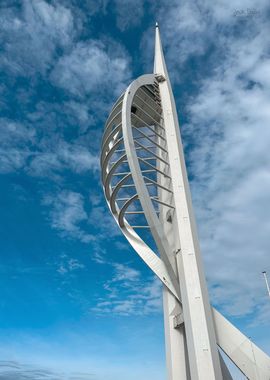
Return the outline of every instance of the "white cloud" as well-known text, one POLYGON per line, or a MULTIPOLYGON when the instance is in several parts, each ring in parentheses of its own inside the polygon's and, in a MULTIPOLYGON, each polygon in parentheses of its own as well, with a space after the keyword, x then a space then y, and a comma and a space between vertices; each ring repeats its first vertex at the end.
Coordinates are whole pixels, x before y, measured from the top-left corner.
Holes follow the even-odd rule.
POLYGON ((98 156, 95 156, 89 152, 89 150, 82 146, 78 145, 73 145, 65 143, 62 143, 59 148, 58 156, 66 165, 70 166, 75 172, 80 173, 90 170, 94 172, 99 169, 99 160, 98 156))
POLYGON ((209 1, 206 2, 208 10, 210 8, 213 13, 214 17, 217 22, 224 23, 230 22, 234 18, 241 14, 245 17, 257 17, 261 15, 264 11, 268 4, 267 0, 260 0, 255 3, 251 0, 237 0, 233 2, 227 2, 224 0, 219 0, 214 4, 209 1))
POLYGON ((25 172, 31 175, 45 177, 43 176, 58 177, 66 168, 78 174, 89 172, 96 173, 99 169, 99 159, 97 155, 92 152, 98 149, 91 141, 96 138, 96 131, 92 129, 88 129, 93 121, 86 105, 71 101, 64 104, 63 109, 58 105, 51 107, 46 103, 38 104, 35 112, 29 113, 26 120, 18 122, 16 119, 0 118, 0 134, 1 138, 0 157, 0 172, 7 172, 15 171, 23 168, 25 172), (78 122, 79 118, 80 124, 76 129, 78 137, 72 141, 68 142, 64 139, 62 128, 72 126, 78 122))
POLYGON ((0 363, 0 379, 5 380, 16 380, 18 379, 31 380, 34 378, 36 380, 76 380, 85 380, 93 378, 92 374, 84 372, 72 372, 52 370, 45 367, 29 365, 20 363, 16 361, 6 361, 2 360, 0 363))
POLYGON ((42 0, 23 0, 21 11, 16 8, 10 7, 2 9, 0 18, 0 31, 4 40, 4 46, 3 53, 0 58, 0 64, 15 73, 25 76, 31 75, 36 72, 44 74, 51 66, 55 57, 57 48, 65 48, 69 46, 73 37, 74 31, 74 24, 72 15, 69 9, 63 6, 58 3, 52 4, 42 0))
POLYGON ((91 254, 91 260, 96 263, 99 264, 107 264, 109 263, 108 258, 109 256, 106 250, 99 244, 102 241, 98 239, 97 240, 94 244, 93 243, 91 254))
POLYGON ((112 281, 115 282, 128 280, 129 282, 138 281, 138 280, 140 276, 140 272, 135 269, 132 268, 122 264, 116 263, 113 265, 116 273, 112 281))
POLYGON ((124 264, 114 263, 110 266, 115 269, 112 279, 104 284, 105 296, 99 298, 95 306, 91 308, 91 312, 101 315, 106 315, 107 313, 120 316, 141 315, 147 315, 161 312, 162 304, 161 284, 159 279, 155 278, 147 279, 143 279, 140 272, 124 264))
POLYGON ((83 269, 85 266, 76 259, 75 259, 72 258, 68 260, 68 267, 70 271, 72 271, 78 269, 83 269))
POLYGON ((65 256, 64 254, 62 257, 62 260, 57 269, 57 272, 61 274, 61 275, 65 275, 67 273, 74 272, 72 271, 83 269, 85 268, 85 265, 78 261, 78 259, 71 258, 67 258, 66 254, 65 256))
POLYGON ((52 152, 42 152, 33 154, 29 163, 28 173, 35 176, 49 176, 53 178, 55 173, 57 174, 61 173, 65 169, 69 169, 78 174, 91 171, 93 173, 97 172, 99 168, 99 161, 98 157, 94 155, 87 149, 85 147, 78 144, 70 144, 60 140, 54 150, 51 148, 52 152))
POLYGON ((52 152, 43 153, 41 152, 36 153, 38 154, 33 154, 29 163, 29 168, 28 166, 27 171, 30 175, 34 176, 45 177, 58 178, 57 174, 55 177, 54 173, 57 172, 59 173, 63 168, 63 165, 56 154, 52 152))
POLYGON ((99 97, 106 96, 109 89, 110 94, 118 95, 123 88, 125 83, 130 77, 129 61, 127 54, 123 51, 121 47, 111 40, 107 41, 105 45, 102 41, 89 40, 86 42, 79 42, 70 53, 60 58, 53 72, 51 77, 54 83, 76 95, 82 96, 92 94, 98 94, 99 97))
POLYGON ((57 269, 58 270, 56 271, 62 275, 66 274, 68 271, 67 267, 66 269, 65 267, 62 263, 57 269))
POLYGON ((0 172, 5 173, 20 169, 26 165, 27 159, 31 153, 31 148, 36 138, 36 134, 34 129, 26 126, 22 124, 5 118, 0 118, 0 135, 1 139, 0 156, 0 172))
MULTIPOLYGON (((260 63, 260 57, 255 50, 253 58, 249 57, 251 50, 246 48, 247 60, 244 53, 239 54, 239 62, 235 58, 237 45, 231 43, 233 62, 229 58, 212 79, 205 80, 200 93, 190 106, 191 119, 189 127, 197 140, 197 146, 192 154, 193 172, 196 176, 193 186, 197 206, 204 251, 208 266, 209 281, 222 283, 219 296, 215 300, 223 305, 224 309, 231 314, 238 315, 253 312, 260 299, 257 295, 262 294, 262 287, 260 283, 260 271, 269 267, 268 254, 270 223, 266 205, 269 204, 270 184, 269 161, 267 152, 270 135, 267 126, 270 120, 267 83, 259 82, 252 87, 248 87, 250 79, 248 71, 253 72, 253 67, 260 63), (246 66, 249 58, 251 68, 246 66), (242 73, 242 80, 238 79, 242 73)), ((262 51, 264 46, 263 37, 260 41, 262 51)), ((216 290, 212 292, 217 296, 216 290)))
MULTIPOLYGON (((70 191, 64 190, 59 193, 53 196, 45 196, 43 200, 43 204, 51 207, 49 212, 51 225, 54 229, 58 230, 61 236, 74 239, 77 239, 85 243, 95 240, 95 237, 87 232, 86 231, 86 226, 83 224, 89 219, 84 209, 84 200, 81 194, 70 191)), ((70 264, 68 264, 69 268, 70 270, 70 264)))
MULTIPOLYGON (((240 35, 244 35, 247 37, 256 30, 260 30, 263 22, 266 28, 265 18, 267 11, 268 4, 267 0, 258 1, 255 5, 251 0, 247 1, 240 0, 235 2, 228 2, 221 0, 215 2, 198 0, 192 1, 182 1, 172 0, 169 5, 161 0, 156 6, 158 19, 161 20, 160 25, 163 39, 166 50, 166 55, 171 71, 171 76, 175 83, 185 81, 191 73, 191 64, 193 75, 191 79, 191 83, 199 78, 202 71, 206 76, 214 66, 215 68, 218 61, 227 57, 227 49, 230 49, 230 42, 235 42, 240 35), (242 11, 247 14, 247 17, 241 18, 234 16, 237 10, 242 11), (212 53, 212 57, 205 65, 205 61, 200 62, 200 59, 212 53), (196 58, 183 70, 181 69, 188 60, 196 58), (249 15, 249 11, 254 10, 254 15, 249 15), (214 49, 218 49, 218 54, 213 54, 214 49)), ((243 50, 245 46, 239 46, 238 53, 243 50)))
POLYGON ((109 2, 109 0, 86 0, 87 9, 89 10, 90 14, 93 14, 98 12, 99 11, 103 12, 101 13, 106 13, 106 9, 109 2))
POLYGON ((105 239, 109 237, 111 239, 116 237, 122 235, 122 234, 119 228, 111 214, 108 208, 100 205, 97 206, 93 205, 89 214, 89 223, 93 225, 94 226, 99 226, 99 230, 97 233, 97 237, 101 240, 105 238, 105 239))
POLYGON ((131 27, 137 26, 141 22, 142 18, 144 15, 144 4, 143 0, 114 0, 116 11, 116 21, 118 28, 122 31, 123 31, 131 27))
POLYGON ((2 144, 6 144, 9 145, 11 141, 15 141, 16 143, 25 142, 33 142, 35 137, 35 133, 34 129, 28 128, 21 124, 9 119, 1 118, 0 121, 1 140, 2 144))
MULTIPOLYGON (((103 193, 97 193, 92 188, 89 195, 89 199, 91 206, 91 210, 89 214, 88 222, 90 226, 96 230, 96 241, 92 243, 91 260, 98 264, 107 264, 112 265, 110 259, 110 253, 103 247, 103 242, 109 239, 111 244, 112 242, 116 248, 117 244, 117 238, 122 234, 114 219, 110 213, 108 208, 103 206, 103 193)), ((124 249, 121 246, 120 249, 124 249)), ((120 272, 121 267, 119 267, 120 272)))
POLYGON ((79 102, 76 102, 72 100, 66 103, 66 112, 70 112, 71 116, 76 117, 76 120, 80 121, 79 122, 80 128, 80 132, 82 133, 86 132, 88 128, 94 125, 96 121, 94 117, 90 112, 89 106, 87 104, 79 102))

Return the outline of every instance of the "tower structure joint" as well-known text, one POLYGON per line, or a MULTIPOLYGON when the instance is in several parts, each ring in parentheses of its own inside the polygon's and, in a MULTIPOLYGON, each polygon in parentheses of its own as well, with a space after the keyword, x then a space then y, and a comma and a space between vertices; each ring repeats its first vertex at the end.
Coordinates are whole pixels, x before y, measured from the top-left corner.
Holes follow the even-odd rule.
POLYGON ((183 313, 180 313, 176 315, 177 316, 174 316, 173 320, 175 330, 176 329, 183 325, 184 321, 184 318, 183 313))

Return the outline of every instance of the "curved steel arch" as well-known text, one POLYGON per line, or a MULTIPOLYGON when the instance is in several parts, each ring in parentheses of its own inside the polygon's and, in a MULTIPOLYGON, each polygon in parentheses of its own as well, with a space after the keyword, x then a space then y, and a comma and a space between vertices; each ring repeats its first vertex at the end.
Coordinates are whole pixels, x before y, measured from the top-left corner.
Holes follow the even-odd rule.
MULTIPOLYGON (((160 279, 176 298, 180 299, 177 279, 169 265, 169 270, 160 258, 156 254, 140 237, 129 223, 126 218, 125 214, 130 206, 141 196, 141 190, 139 189, 140 195, 131 193, 122 206, 117 199, 117 195, 123 187, 128 179, 132 178, 134 182, 134 187, 138 191, 136 184, 137 175, 129 168, 134 166, 126 153, 121 156, 116 158, 115 162, 112 161, 118 147, 124 142, 126 152, 126 146, 134 145, 132 136, 128 140, 126 135, 127 125, 125 122, 127 111, 126 105, 130 100, 131 93, 135 92, 143 85, 150 85, 154 83, 155 79, 154 75, 147 75, 132 83, 132 84, 118 100, 113 107, 112 111, 113 115, 120 104, 122 108, 114 115, 109 117, 106 124, 102 143, 101 154, 102 180, 105 196, 109 207, 116 221, 127 239, 139 255, 160 279), (125 174, 119 175, 120 179, 113 185, 111 183, 112 177, 117 171, 125 174), (116 115, 122 119, 118 121, 117 125, 113 130, 113 122, 115 121, 116 115), (127 162, 122 162, 127 159, 127 162), (136 180, 134 181, 134 175, 136 180)), ((144 193, 147 197, 148 207, 151 207, 151 201, 146 188, 144 193)), ((157 218, 150 224, 159 223, 157 218)), ((142 174, 140 180, 144 182, 142 174)))

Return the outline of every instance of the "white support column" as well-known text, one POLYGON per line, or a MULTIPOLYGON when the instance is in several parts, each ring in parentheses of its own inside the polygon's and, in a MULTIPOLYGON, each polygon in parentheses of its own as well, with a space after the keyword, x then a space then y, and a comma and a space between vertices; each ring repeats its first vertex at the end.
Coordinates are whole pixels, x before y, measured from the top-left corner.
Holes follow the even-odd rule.
MULTIPOLYGON (((190 380, 188 359, 184 327, 183 323, 176 328, 175 323, 177 316, 182 315, 182 307, 180 303, 164 284, 163 289, 163 300, 164 322, 165 343, 166 353, 167 379, 170 380, 190 380)), ((180 245, 178 241, 176 243, 172 224, 167 219, 168 208, 160 203, 159 208, 159 219, 162 224, 162 228, 167 239, 169 249, 165 252, 177 278, 177 270, 175 256, 176 244, 180 245)), ((157 182, 161 184, 164 187, 158 189, 159 199, 166 204, 172 204, 172 195, 163 189, 171 187, 170 178, 159 173, 166 173, 170 175, 169 167, 161 161, 157 160, 156 165, 160 171, 157 175, 157 182)), ((167 153, 158 148, 156 153, 166 161, 168 153, 167 153)), ((157 141, 159 145, 166 149, 166 146, 160 137, 157 137, 157 141)), ((164 132, 161 132, 164 138, 165 138, 164 132)), ((160 120, 162 126, 164 121, 160 120)))
POLYGON ((184 319, 191 376, 191 380, 221 380, 222 376, 219 358, 207 289, 205 281, 196 230, 195 222, 193 214, 190 194, 183 153, 176 109, 162 50, 158 26, 156 32, 155 63, 155 73, 162 76, 159 80, 161 85, 159 85, 163 112, 170 166, 175 204, 175 212, 174 217, 176 220, 178 228, 177 234, 179 238, 181 249, 181 253, 177 255, 177 266, 180 284, 184 319))
POLYGON ((165 338, 166 356, 167 376, 168 380, 190 380, 189 370, 188 365, 188 360, 186 347, 185 340, 185 333, 183 324, 177 328, 175 326, 175 316, 179 315, 181 312, 180 304, 176 300, 174 296, 168 291, 167 287, 163 286, 163 300, 164 320, 165 338))

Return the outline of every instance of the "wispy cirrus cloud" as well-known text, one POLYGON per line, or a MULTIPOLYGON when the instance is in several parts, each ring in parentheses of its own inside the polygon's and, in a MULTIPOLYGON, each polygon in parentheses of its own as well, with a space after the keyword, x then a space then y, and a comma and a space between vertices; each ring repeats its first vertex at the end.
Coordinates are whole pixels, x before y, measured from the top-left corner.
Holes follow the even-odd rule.
POLYGON ((115 274, 112 280, 112 282, 127 281, 132 283, 133 282, 138 281, 140 277, 140 273, 139 271, 135 269, 119 263, 116 263, 113 265, 115 270, 115 274))
POLYGON ((61 274, 62 275, 73 272, 77 270, 81 270, 85 268, 85 265, 82 263, 77 259, 69 257, 65 254, 64 254, 60 256, 60 261, 58 264, 57 272, 61 274))
POLYGON ((152 277, 153 278, 144 279, 139 271, 125 264, 115 263, 111 264, 113 271, 112 279, 104 283, 105 296, 98 298, 95 306, 91 308, 91 312, 95 313, 102 316, 108 314, 119 316, 146 315, 160 313, 162 304, 161 298, 161 284, 159 279, 152 277))
POLYGON ((88 243, 97 239, 95 236, 87 232, 85 225, 88 219, 87 215, 84 208, 84 200, 82 195, 76 192, 71 191, 67 190, 64 190, 56 195, 46 195, 43 200, 43 204, 50 207, 49 216, 49 220, 51 224, 52 228, 57 230, 61 236, 68 238, 77 239, 84 243, 88 243))
POLYGON ((31 366, 27 365, 14 361, 0 361, 0 379, 5 380, 16 380, 20 379, 27 380, 65 380, 91 380, 96 378, 96 376, 90 373, 70 372, 70 373, 54 371, 52 370, 36 366, 31 366))
POLYGON ((0 118, 0 134, 1 138, 0 157, 0 173, 7 173, 11 171, 18 170, 26 165, 26 161, 36 140, 36 133, 34 128, 30 126, 26 126, 18 122, 5 118, 0 118))

